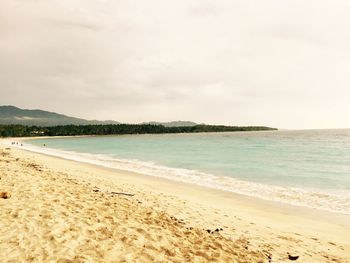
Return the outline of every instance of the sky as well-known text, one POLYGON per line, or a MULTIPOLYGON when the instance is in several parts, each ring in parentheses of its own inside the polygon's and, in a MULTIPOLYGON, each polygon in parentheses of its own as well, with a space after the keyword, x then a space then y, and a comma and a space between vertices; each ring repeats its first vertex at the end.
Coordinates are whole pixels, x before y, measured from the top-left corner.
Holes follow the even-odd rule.
POLYGON ((13 105, 23 108, 47 110, 82 118, 105 120, 109 119, 130 123, 149 121, 191 120, 199 123, 237 125, 263 125, 287 129, 330 128, 350 128, 350 1, 344 0, 175 0, 122 1, 118 0, 0 0, 0 105, 13 105))

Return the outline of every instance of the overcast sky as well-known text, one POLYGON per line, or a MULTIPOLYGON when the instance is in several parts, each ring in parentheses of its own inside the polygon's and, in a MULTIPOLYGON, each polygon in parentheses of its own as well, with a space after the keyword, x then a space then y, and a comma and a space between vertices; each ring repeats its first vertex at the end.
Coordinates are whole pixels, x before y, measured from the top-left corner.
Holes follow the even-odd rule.
POLYGON ((346 0, 238 0, 150 0, 146 1, 102 0, 0 0, 0 105, 9 104, 25 108, 38 108, 90 119, 111 119, 124 122, 187 120, 215 124, 246 125, 266 125, 282 128, 325 128, 350 127, 350 1, 346 0))

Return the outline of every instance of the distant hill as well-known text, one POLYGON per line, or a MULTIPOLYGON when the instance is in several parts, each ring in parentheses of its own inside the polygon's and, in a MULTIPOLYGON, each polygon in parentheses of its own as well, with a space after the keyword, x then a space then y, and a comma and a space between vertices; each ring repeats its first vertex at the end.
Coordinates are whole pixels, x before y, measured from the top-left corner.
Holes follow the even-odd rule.
MULTIPOLYGON (((89 120, 67 116, 62 114, 37 109, 33 110, 27 109, 23 109, 10 105, 5 106, 0 106, 0 125, 16 125, 31 126, 50 127, 54 126, 77 125, 97 125, 118 124, 122 124, 116 121, 110 120, 103 121, 93 120, 89 120)), ((182 121, 160 122, 153 121, 149 122, 144 122, 140 125, 146 124, 155 125, 161 125, 167 128, 185 127, 206 126, 211 126, 204 124, 200 124, 190 121, 182 121)), ((255 127, 254 129, 258 129, 260 127, 255 127)))
POLYGON ((71 124, 76 125, 101 124, 119 124, 119 122, 113 121, 105 121, 87 120, 79 118, 71 117, 57 113, 40 110, 33 110, 21 109, 14 106, 0 106, 0 124, 8 125, 9 124, 17 124, 29 126, 46 126, 69 125, 71 124))
POLYGON ((213 125, 197 124, 193 122, 185 121, 178 121, 162 123, 158 122, 152 122, 140 124, 123 124, 113 121, 105 121, 87 120, 41 110, 30 110, 22 109, 12 106, 0 106, 0 137, 17 137, 40 136, 65 136, 88 135, 106 135, 129 134, 151 134, 176 133, 220 132, 252 131, 273 130, 277 130, 274 128, 259 126, 235 126, 213 125))
MULTIPOLYGON (((17 107, 13 106, 0 106, 0 124, 7 125, 12 124, 16 124, 28 126, 49 126, 68 125, 72 124, 73 125, 110 124, 120 124, 119 122, 110 120, 106 121, 88 120, 68 116, 52 112, 45 111, 41 110, 35 110, 21 109, 17 107)), ((166 127, 189 127, 199 125, 193 122, 187 121, 160 122, 156 122, 152 122, 142 123, 143 124, 162 125, 166 127)))
POLYGON ((197 123, 189 121, 181 121, 163 122, 157 122, 151 121, 153 122, 145 122, 141 124, 162 125, 166 127, 190 127, 198 125, 197 123))

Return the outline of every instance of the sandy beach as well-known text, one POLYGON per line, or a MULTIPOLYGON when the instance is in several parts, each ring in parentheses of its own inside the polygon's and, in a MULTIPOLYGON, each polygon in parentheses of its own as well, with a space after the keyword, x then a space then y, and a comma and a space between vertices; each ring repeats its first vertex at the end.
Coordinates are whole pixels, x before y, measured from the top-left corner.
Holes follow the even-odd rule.
POLYGON ((0 145, 0 262, 350 262, 350 228, 349 217, 303 208, 288 206, 181 183, 96 166, 57 158, 0 145))

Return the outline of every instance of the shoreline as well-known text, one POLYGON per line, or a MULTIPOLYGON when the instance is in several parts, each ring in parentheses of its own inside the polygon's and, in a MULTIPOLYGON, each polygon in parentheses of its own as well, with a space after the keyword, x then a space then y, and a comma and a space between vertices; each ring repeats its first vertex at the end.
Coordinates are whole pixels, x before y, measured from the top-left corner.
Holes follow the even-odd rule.
POLYGON ((350 215, 346 214, 333 212, 304 206, 300 206, 261 198, 223 190, 191 183, 187 182, 178 181, 162 177, 146 175, 139 172, 130 171, 114 168, 104 166, 83 161, 74 160, 60 156, 56 156, 42 152, 36 152, 29 149, 22 149, 16 146, 13 148, 31 153, 41 155, 45 157, 76 163, 95 169, 99 169, 118 174, 118 176, 129 177, 125 180, 131 180, 135 183, 142 182, 147 182, 165 185, 165 189, 172 188, 173 185, 185 189, 195 190, 200 193, 209 193, 214 197, 219 197, 231 200, 235 200, 245 205, 249 206, 262 208, 264 210, 280 213, 284 213, 292 215, 295 214, 300 214, 311 219, 318 220, 321 218, 325 220, 340 224, 350 228, 350 215))
POLYGON ((11 151, 20 158, 30 158, 33 162, 42 164, 49 170, 66 173, 78 180, 90 181, 102 189, 108 189, 116 185, 123 185, 123 191, 143 196, 142 204, 153 206, 155 202, 159 210, 183 219, 187 226, 208 229, 223 228, 222 235, 228 238, 244 236, 248 236, 252 245, 255 249, 262 249, 268 243, 272 248, 271 253, 282 260, 286 253, 298 253, 309 262, 328 262, 325 258, 321 261, 314 259, 315 253, 328 253, 345 258, 350 257, 350 227, 345 218, 341 218, 337 215, 315 211, 311 209, 295 207, 252 198, 237 194, 220 191, 173 181, 166 179, 137 174, 99 166, 50 156, 43 154, 35 153, 12 147, 11 151), (299 245, 295 246, 296 239, 299 245))
MULTIPOLYGON (((292 210, 297 213, 301 213, 316 217, 325 217, 333 221, 350 225, 350 210, 338 211, 334 208, 322 207, 315 207, 313 203, 309 204, 307 202, 290 200, 284 198, 278 199, 278 194, 291 196, 291 193, 296 192, 295 194, 307 194, 306 197, 314 195, 320 195, 321 196, 329 193, 316 189, 290 188, 290 193, 288 187, 271 186, 277 188, 277 200, 275 197, 257 193, 251 194, 247 194, 247 186, 252 187, 260 186, 261 185, 266 188, 268 185, 251 182, 240 181, 239 179, 232 178, 238 183, 242 182, 250 185, 240 185, 243 190, 229 189, 221 188, 220 185, 212 186, 205 183, 198 183, 191 180, 173 177, 169 178, 167 174, 160 173, 160 175, 149 174, 149 171, 135 171, 135 169, 129 169, 129 167, 119 167, 119 163, 117 166, 104 163, 103 159, 99 160, 93 160, 88 156, 79 156, 80 153, 71 152, 62 150, 51 149, 50 147, 42 147, 33 145, 29 147, 25 147, 13 146, 20 149, 44 155, 78 162, 84 164, 89 164, 94 166, 112 170, 121 173, 136 174, 149 180, 164 180, 171 183, 178 184, 184 184, 193 187, 198 187, 198 189, 205 191, 212 191, 219 195, 224 195, 247 200, 254 203, 260 203, 268 207, 272 206, 278 208, 282 208, 286 207, 290 210, 292 210)), ((14 138, 20 142, 24 142, 28 140, 28 138, 14 138)), ((63 137, 47 137, 48 139, 61 138, 63 137)), ((10 144, 8 139, 3 140, 3 142, 9 142, 6 144, 10 144)), ((161 168, 170 168, 164 166, 157 166, 161 168)), ((78 137, 69 137, 73 139, 78 137)), ((89 136, 80 136, 83 137, 91 137, 89 136)), ((96 138, 100 136, 92 136, 96 138)), ((259 190, 267 190, 263 188, 259 190)), ((324 201, 321 198, 319 201, 324 201)), ((169 169, 178 169, 176 168, 171 168, 169 169)), ((30 140, 34 138, 29 138, 30 140)))

